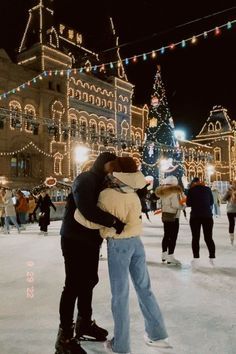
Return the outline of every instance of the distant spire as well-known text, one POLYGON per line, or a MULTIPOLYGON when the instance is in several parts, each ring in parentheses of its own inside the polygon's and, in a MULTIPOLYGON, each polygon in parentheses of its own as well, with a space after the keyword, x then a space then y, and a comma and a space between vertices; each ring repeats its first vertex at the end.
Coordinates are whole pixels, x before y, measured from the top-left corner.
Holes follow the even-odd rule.
POLYGON ((117 49, 116 52, 118 59, 118 64, 117 62, 118 67, 117 69, 118 77, 127 81, 128 81, 123 64, 120 54, 119 42, 119 38, 116 34, 116 33, 112 17, 110 17, 110 21, 111 25, 112 33, 115 38, 115 44, 117 49))

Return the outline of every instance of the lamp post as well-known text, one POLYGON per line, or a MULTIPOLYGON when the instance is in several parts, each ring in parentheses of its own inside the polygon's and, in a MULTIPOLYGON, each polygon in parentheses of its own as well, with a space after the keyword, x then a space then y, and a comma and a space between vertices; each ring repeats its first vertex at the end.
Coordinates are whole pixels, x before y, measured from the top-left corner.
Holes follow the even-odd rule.
POLYGON ((3 187, 7 182, 7 180, 5 176, 0 176, 0 187, 3 187))
POLYGON ((85 146, 79 145, 78 144, 75 148, 74 152, 75 168, 75 177, 79 174, 81 173, 81 168, 84 162, 88 160, 88 156, 89 148, 85 146))
POLYGON ((214 173, 215 171, 215 167, 212 165, 207 165, 206 169, 207 171, 207 179, 209 186, 211 183, 211 177, 214 173))

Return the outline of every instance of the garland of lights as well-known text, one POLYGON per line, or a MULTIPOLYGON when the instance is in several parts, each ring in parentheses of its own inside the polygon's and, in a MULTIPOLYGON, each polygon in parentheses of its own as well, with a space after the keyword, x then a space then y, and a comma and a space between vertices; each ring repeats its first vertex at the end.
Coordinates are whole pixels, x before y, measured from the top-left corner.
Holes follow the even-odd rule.
POLYGON ((69 77, 72 74, 94 71, 95 73, 98 69, 101 71, 105 71, 106 67, 109 67, 111 70, 116 64, 119 68, 123 63, 127 65, 131 62, 136 63, 139 57, 146 61, 149 55, 152 59, 156 57, 158 53, 163 54, 168 50, 172 50, 178 47, 185 48, 188 42, 192 44, 196 44, 197 40, 202 37, 205 39, 208 37, 208 34, 214 32, 216 36, 221 35, 221 30, 225 28, 230 29, 232 28, 232 25, 236 23, 236 20, 233 20, 211 29, 200 33, 191 37, 183 39, 180 41, 171 43, 170 45, 163 46, 157 49, 144 53, 116 61, 105 63, 99 65, 89 66, 71 69, 53 70, 45 71, 24 83, 0 95, 0 100, 6 98, 10 95, 20 91, 34 84, 39 80, 42 80, 46 77, 54 75, 56 76, 58 75, 62 76, 66 73, 69 77))

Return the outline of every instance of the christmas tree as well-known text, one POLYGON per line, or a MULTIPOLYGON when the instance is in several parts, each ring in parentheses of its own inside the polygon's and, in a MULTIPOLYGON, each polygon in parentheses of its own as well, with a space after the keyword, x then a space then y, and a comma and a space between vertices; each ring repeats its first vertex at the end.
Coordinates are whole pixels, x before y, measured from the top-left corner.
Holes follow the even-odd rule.
POLYGON ((182 185, 181 179, 183 175, 183 166, 181 162, 182 158, 181 153, 178 147, 178 143, 174 134, 174 122, 169 110, 165 90, 161 77, 160 66, 158 66, 153 87, 153 92, 151 96, 151 103, 149 109, 148 119, 143 149, 142 162, 142 171, 145 176, 150 176, 150 179, 153 178, 153 187, 154 189, 161 184, 163 178, 164 178, 168 175, 173 175, 177 177, 180 184, 182 185))

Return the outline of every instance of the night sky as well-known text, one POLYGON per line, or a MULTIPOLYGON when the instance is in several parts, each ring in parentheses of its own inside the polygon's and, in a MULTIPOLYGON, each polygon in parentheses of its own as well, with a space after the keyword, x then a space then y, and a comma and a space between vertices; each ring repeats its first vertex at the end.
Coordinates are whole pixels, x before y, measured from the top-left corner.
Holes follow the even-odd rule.
MULTIPOLYGON (((128 57, 148 52, 193 36, 220 25, 236 19, 236 1, 223 0, 217 5, 215 1, 188 1, 126 0, 113 1, 109 0, 100 0, 93 4, 87 1, 83 2, 76 0, 54 0, 55 17, 57 22, 66 24, 82 33, 84 38, 83 45, 99 53, 111 47, 111 31, 109 17, 112 16, 115 27, 120 40, 122 58, 128 57), (223 12, 209 18, 208 16, 217 12, 223 12), (232 8, 229 12, 224 10, 232 8), (195 19, 201 19, 192 23, 195 19), (179 26, 188 23, 188 25, 179 26)), ((137 63, 131 63, 125 67, 129 81, 135 85, 133 102, 137 105, 149 104, 157 64, 161 65, 163 78, 170 110, 177 128, 185 128, 189 139, 198 133, 208 116, 210 111, 214 105, 221 105, 227 108, 231 119, 236 119, 236 52, 235 48, 236 38, 236 24, 229 30, 223 29, 221 35, 209 34, 207 39, 200 38, 197 44, 187 44, 185 48, 178 47, 173 50, 166 50, 165 54, 159 54, 156 59, 148 58, 145 62, 141 57, 137 63)), ((5 48, 10 56, 14 59, 15 49, 19 47, 28 16, 27 10, 31 7, 35 0, 0 0, 0 47, 5 48)))

